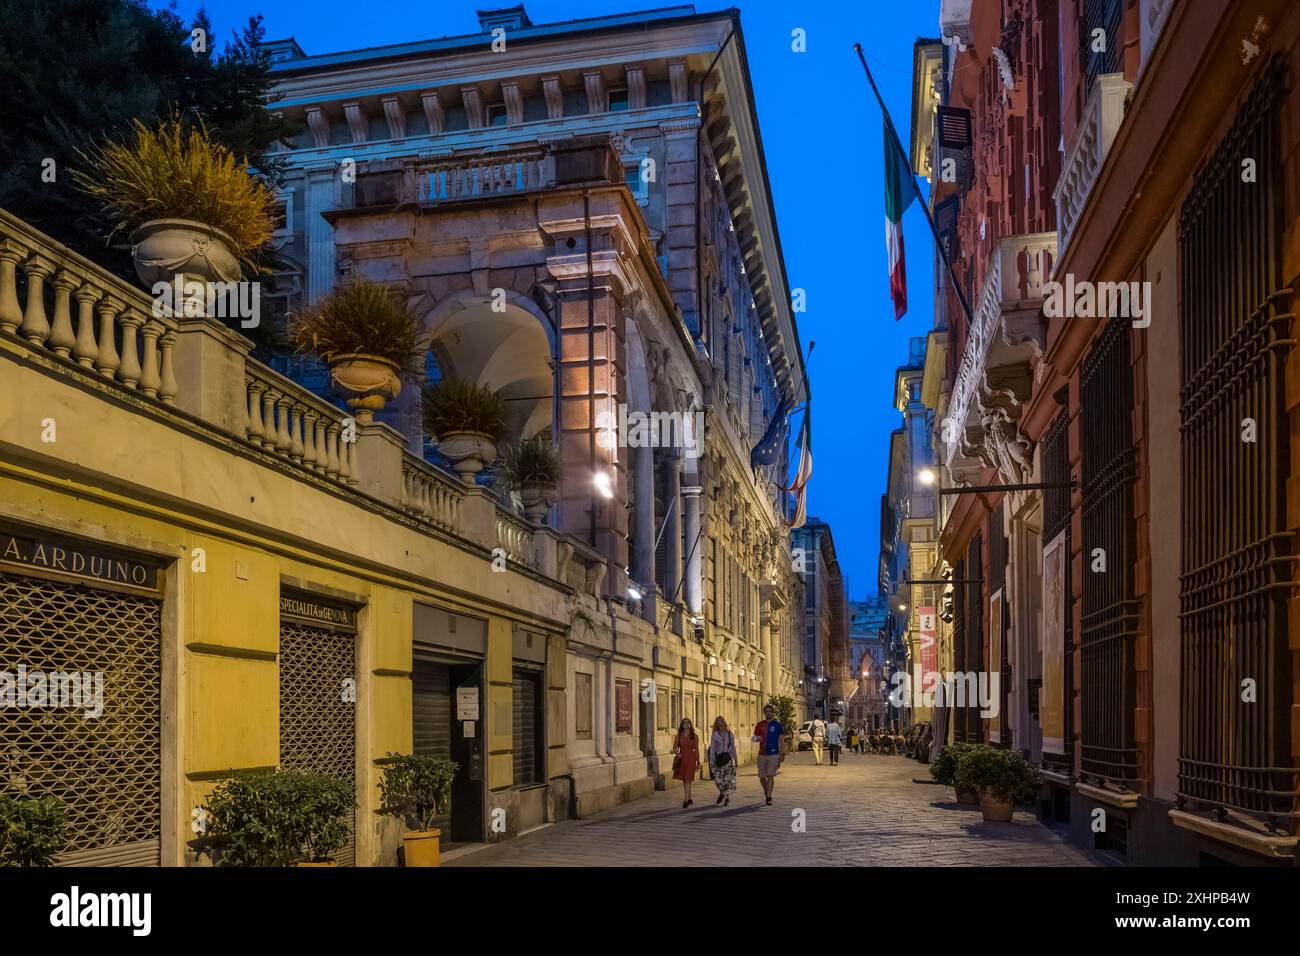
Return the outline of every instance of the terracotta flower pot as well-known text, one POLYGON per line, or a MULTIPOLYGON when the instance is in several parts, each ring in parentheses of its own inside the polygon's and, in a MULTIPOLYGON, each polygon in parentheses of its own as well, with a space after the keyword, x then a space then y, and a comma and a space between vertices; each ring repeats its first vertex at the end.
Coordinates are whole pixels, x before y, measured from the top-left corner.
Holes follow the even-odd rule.
POLYGON ((1009 800, 1003 800, 999 798, 986 788, 981 787, 979 791, 979 803, 985 822, 1008 822, 1012 820, 1015 805, 1009 800))
POLYGON ((959 804, 975 805, 980 802, 978 792, 972 789, 965 789, 954 787, 956 795, 956 799, 959 804))
POLYGON ((541 521, 558 498, 558 490, 555 485, 526 483, 519 489, 525 515, 529 520, 534 522, 541 521))
POLYGON ((338 867, 337 861, 330 860, 317 862, 309 861, 300 861, 292 865, 296 868, 336 867, 338 867))
POLYGON ((466 484, 473 484, 477 474, 488 464, 496 460, 497 454, 496 446, 488 435, 475 432, 447 432, 440 437, 439 450, 452 461, 454 469, 466 484))
POLYGON ((406 831, 403 836, 404 858, 406 867, 440 867, 440 829, 432 829, 427 831, 406 831))
POLYGON ((238 282, 241 276, 239 263, 233 252, 235 242, 224 231, 197 221, 181 219, 159 219, 144 223, 132 233, 132 255, 137 273, 144 285, 151 288, 158 282, 170 282, 177 273, 196 277, 207 282, 238 282))
POLYGON ((336 390, 347 399, 347 404, 359 422, 366 423, 373 421, 374 413, 382 409, 388 399, 394 398, 400 393, 401 383, 396 363, 382 357, 360 353, 349 353, 329 356, 330 375, 336 390))

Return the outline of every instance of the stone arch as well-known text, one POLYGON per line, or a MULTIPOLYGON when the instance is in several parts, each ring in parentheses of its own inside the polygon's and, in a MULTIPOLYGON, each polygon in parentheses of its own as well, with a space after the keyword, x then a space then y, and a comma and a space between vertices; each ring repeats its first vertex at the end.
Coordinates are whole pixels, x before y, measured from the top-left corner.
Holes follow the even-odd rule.
POLYGON ((507 403, 507 439, 531 438, 553 429, 555 413, 554 353, 556 337, 551 318, 529 297, 511 289, 502 289, 499 296, 479 294, 466 289, 443 298, 423 315, 422 345, 436 357, 443 374, 464 378, 498 392, 507 403))

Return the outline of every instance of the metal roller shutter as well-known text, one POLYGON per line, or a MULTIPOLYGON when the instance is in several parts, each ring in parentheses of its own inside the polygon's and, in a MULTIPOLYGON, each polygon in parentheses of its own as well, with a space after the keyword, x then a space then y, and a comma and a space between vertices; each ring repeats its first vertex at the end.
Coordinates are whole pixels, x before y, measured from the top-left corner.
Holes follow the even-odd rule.
POLYGON ((540 679, 538 674, 518 669, 514 671, 512 700, 513 720, 513 778, 515 786, 527 785, 541 782, 538 755, 538 723, 540 700, 540 679))
POLYGON ((147 597, 9 573, 0 574, 0 668, 14 672, 22 664, 29 673, 103 673, 103 713, 90 719, 84 707, 0 708, 0 784, 10 793, 56 796, 67 808, 70 849, 59 857, 59 865, 132 866, 160 864, 161 777, 161 600, 147 597))
POLYGON ((449 665, 416 660, 413 671, 413 752, 417 755, 426 755, 451 758, 451 728, 452 698, 449 665))
MULTIPOLYGON (((347 781, 355 787, 355 704, 344 700, 343 681, 355 677, 355 637, 353 633, 282 620, 280 631, 280 763, 283 768, 321 773, 347 781)), ((354 812, 348 843, 334 856, 340 866, 355 865, 355 816, 354 812)))

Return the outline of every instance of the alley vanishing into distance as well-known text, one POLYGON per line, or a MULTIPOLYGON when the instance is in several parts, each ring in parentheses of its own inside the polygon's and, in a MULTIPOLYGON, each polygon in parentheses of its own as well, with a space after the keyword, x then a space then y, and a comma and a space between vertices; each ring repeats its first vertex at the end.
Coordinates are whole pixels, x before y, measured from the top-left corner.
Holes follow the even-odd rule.
POLYGON ((683 811, 681 784, 589 818, 542 827, 511 842, 453 851, 444 857, 443 866, 914 866, 1097 866, 1098 860, 1067 843, 1022 808, 1011 823, 984 823, 978 806, 957 805, 951 788, 916 781, 928 778, 927 766, 900 756, 844 754, 838 766, 815 766, 811 752, 788 756, 777 779, 774 806, 765 806, 753 763, 740 768, 737 791, 728 807, 715 806, 716 790, 710 780, 696 782, 694 805, 683 811), (796 810, 805 811, 806 829, 795 832, 796 810))

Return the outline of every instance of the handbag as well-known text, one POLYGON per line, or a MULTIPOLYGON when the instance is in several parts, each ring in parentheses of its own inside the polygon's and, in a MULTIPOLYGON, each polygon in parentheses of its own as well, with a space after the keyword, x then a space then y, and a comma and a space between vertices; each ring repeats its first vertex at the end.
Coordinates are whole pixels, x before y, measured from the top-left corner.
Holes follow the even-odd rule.
MULTIPOLYGON (((714 755, 714 766, 723 767, 727 765, 731 762, 731 755, 729 750, 723 750, 714 755)), ((730 733, 728 733, 728 742, 735 740, 730 733)))

